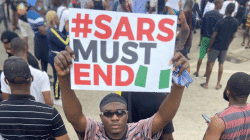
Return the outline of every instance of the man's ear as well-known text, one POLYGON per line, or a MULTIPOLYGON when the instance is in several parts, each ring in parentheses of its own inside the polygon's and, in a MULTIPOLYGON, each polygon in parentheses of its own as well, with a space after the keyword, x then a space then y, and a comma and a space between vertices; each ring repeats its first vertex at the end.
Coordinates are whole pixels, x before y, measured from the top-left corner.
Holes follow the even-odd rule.
POLYGON ((32 74, 31 76, 31 82, 35 81, 34 80, 34 76, 32 74))
POLYGON ((7 79, 5 77, 4 80, 7 85, 9 85, 9 83, 7 79))

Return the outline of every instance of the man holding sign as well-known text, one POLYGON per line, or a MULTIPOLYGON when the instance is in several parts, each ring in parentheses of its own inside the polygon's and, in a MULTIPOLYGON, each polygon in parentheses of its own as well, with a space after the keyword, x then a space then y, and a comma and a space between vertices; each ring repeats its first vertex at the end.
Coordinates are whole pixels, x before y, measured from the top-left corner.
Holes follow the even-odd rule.
MULTIPOLYGON (((109 94, 103 98, 100 104, 101 117, 102 123, 96 122, 95 120, 85 117, 82 111, 82 107, 76 95, 70 86, 70 68, 72 65, 72 58, 75 58, 75 54, 70 47, 66 47, 66 51, 59 52, 55 58, 55 66, 57 71, 59 82, 61 88, 62 96, 63 108, 68 121, 72 124, 75 130, 78 135, 79 139, 90 140, 97 140, 101 139, 110 140, 116 139, 129 140, 143 139, 141 140, 150 139, 158 140, 164 126, 172 120, 176 113, 180 104, 182 95, 185 87, 174 83, 172 87, 171 91, 167 98, 162 103, 157 113, 148 119, 142 120, 136 123, 127 124, 128 114, 127 108, 127 104, 124 98, 116 94, 109 94)), ((187 60, 181 53, 176 53, 170 63, 176 62, 174 69, 177 69, 181 64, 182 66, 178 74, 181 74, 185 69, 189 72, 189 64, 187 60)))

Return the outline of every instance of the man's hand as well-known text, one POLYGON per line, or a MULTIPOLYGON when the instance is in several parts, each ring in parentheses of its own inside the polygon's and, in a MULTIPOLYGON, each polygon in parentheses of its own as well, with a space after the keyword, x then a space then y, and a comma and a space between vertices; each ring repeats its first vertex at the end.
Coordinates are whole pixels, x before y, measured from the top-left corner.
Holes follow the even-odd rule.
POLYGON ((75 58, 75 56, 73 51, 68 45, 65 50, 66 51, 61 51, 61 52, 57 54, 54 60, 54 64, 57 74, 57 75, 62 77, 69 74, 70 68, 71 66, 72 68, 72 58, 75 58))
POLYGON ((183 1, 179 0, 178 5, 179 5, 179 9, 182 10, 182 2, 183 1))
POLYGON ((181 64, 182 66, 177 76, 178 76, 182 74, 184 70, 187 70, 190 74, 190 65, 187 59, 179 52, 175 52, 173 59, 170 61, 170 64, 173 64, 175 62, 177 63, 173 66, 173 70, 176 70, 181 64))

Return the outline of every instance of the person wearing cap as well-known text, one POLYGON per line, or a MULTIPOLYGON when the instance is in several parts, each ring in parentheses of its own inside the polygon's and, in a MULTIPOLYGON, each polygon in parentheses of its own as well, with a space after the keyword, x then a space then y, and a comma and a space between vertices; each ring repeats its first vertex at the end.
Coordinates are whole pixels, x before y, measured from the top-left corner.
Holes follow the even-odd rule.
POLYGON ((227 85, 223 93, 223 97, 227 102, 228 100, 229 104, 227 108, 221 112, 217 113, 211 120, 211 121, 208 126, 208 128, 205 134, 204 140, 216 140, 223 139, 244 140, 249 140, 250 138, 250 103, 246 103, 250 93, 250 75, 242 72, 239 72, 234 74, 228 79, 227 85))
MULTIPOLYGON (((31 90, 31 95, 34 96, 36 101, 39 102, 52 106, 53 106, 53 103, 51 99, 50 90, 50 85, 49 78, 46 72, 36 69, 31 66, 29 66, 32 76, 33 74, 34 79, 32 83, 30 88, 31 90)), ((24 59, 27 63, 27 48, 24 41, 20 38, 16 37, 10 43, 12 47, 11 50, 14 56, 20 57, 24 59)), ((10 94, 11 94, 11 90, 9 86, 9 85, 4 82, 4 73, 2 73, 1 76, 1 89, 4 99, 8 99, 10 94)))
MULTIPOLYGON (((72 59, 75 56, 73 50, 67 46, 65 51, 61 51, 55 58, 55 67, 57 71, 59 82, 61 89, 63 107, 67 120, 71 123, 75 130, 78 135, 79 139, 87 139, 91 140, 98 139, 102 138, 103 140, 118 139, 136 140, 140 139, 143 140, 152 139, 156 140, 160 137, 162 130, 166 124, 172 120, 175 115, 180 104, 182 95, 185 87, 174 83, 172 87, 171 92, 167 97, 162 103, 159 109, 156 114, 147 119, 141 120, 136 123, 127 123, 128 119, 128 114, 131 113, 127 111, 127 104, 126 100, 122 97, 114 93, 109 94, 103 98, 99 105, 100 109, 100 117, 102 121, 101 123, 94 120, 90 118, 86 117, 82 111, 82 107, 75 93, 71 88, 70 83, 70 67, 72 64, 72 59)), ((189 71, 189 64, 187 60, 183 55, 179 53, 175 53, 174 57, 170 63, 176 62, 175 68, 178 68, 181 64, 182 66, 178 74, 181 74, 185 70, 189 71)))
POLYGON ((57 53, 61 51, 65 50, 65 48, 69 43, 69 28, 67 23, 66 26, 66 35, 59 31, 58 27, 59 27, 60 22, 58 16, 56 12, 51 10, 52 11, 48 11, 48 12, 46 15, 47 24, 51 25, 50 26, 47 30, 47 40, 49 47, 50 51, 49 52, 49 63, 51 64, 53 71, 53 76, 54 80, 53 84, 54 92, 54 96, 55 98, 54 103, 58 105, 62 106, 62 104, 60 98, 60 88, 58 84, 57 76, 56 71, 54 65, 54 59, 57 53))
POLYGON ((49 26, 49 24, 45 25, 44 23, 44 19, 42 15, 40 13, 43 9, 43 1, 41 0, 28 0, 27 3, 31 6, 28 11, 27 13, 27 17, 29 24, 30 24, 35 35, 34 40, 34 47, 35 55, 38 60, 41 60, 41 66, 43 71, 47 72, 48 60, 48 55, 49 49, 46 36, 46 32, 49 26))
MULTIPOLYGON (((6 31, 2 33, 1 36, 1 40, 5 49, 6 53, 7 53, 8 57, 13 56, 13 54, 11 50, 11 46, 10 42, 13 41, 11 40, 17 37, 20 37, 14 32, 10 31, 6 31)), ((27 59, 29 64, 33 67, 37 69, 40 69, 39 64, 35 57, 34 57, 28 50, 27 48, 28 57, 27 59)))
POLYGON ((52 137, 58 140, 69 140, 69 138, 63 121, 60 115, 57 110, 53 107, 44 104, 39 102, 36 102, 30 92, 31 83, 33 82, 34 78, 31 74, 29 67, 26 61, 19 57, 13 56, 4 61, 4 66, 3 66, 5 78, 5 82, 10 86, 11 92, 9 99, 4 101, 0 102, 0 118, 0 133, 4 139, 27 139, 32 139, 41 140, 48 139, 52 137))

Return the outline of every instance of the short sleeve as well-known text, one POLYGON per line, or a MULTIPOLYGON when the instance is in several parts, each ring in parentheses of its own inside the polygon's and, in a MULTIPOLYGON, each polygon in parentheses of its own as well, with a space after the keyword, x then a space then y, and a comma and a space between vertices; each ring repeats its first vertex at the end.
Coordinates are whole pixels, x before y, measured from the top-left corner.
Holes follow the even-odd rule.
POLYGON ((50 131, 53 137, 59 137, 64 135, 68 133, 67 132, 63 121, 60 114, 59 115, 58 111, 54 108, 52 116, 52 124, 51 129, 50 131))
POLYGON ((84 140, 91 140, 95 138, 95 136, 100 137, 104 137, 104 135, 103 135, 105 132, 103 126, 104 125, 100 125, 102 124, 90 118, 87 118, 86 116, 86 120, 87 124, 85 132, 85 136, 84 140))
POLYGON ((139 133, 141 134, 141 138, 143 139, 154 140, 158 140, 160 137, 162 133, 162 130, 158 132, 155 136, 152 136, 152 127, 153 121, 155 117, 155 115, 147 119, 142 120, 136 123, 130 124, 131 125, 137 129, 138 130, 134 131, 134 134, 127 134, 130 136, 128 136, 129 138, 127 139, 131 139, 135 137, 137 137, 135 136, 139 133))
POLYGON ((5 82, 4 80, 5 76, 4 77, 4 72, 2 72, 1 75, 1 90, 2 92, 10 94, 11 93, 10 88, 5 82))
POLYGON ((157 1, 158 0, 150 0, 150 7, 156 7, 157 1))
POLYGON ((50 86, 49 78, 46 72, 43 72, 43 74, 41 78, 42 78, 41 81, 41 92, 50 91, 51 91, 50 86))

